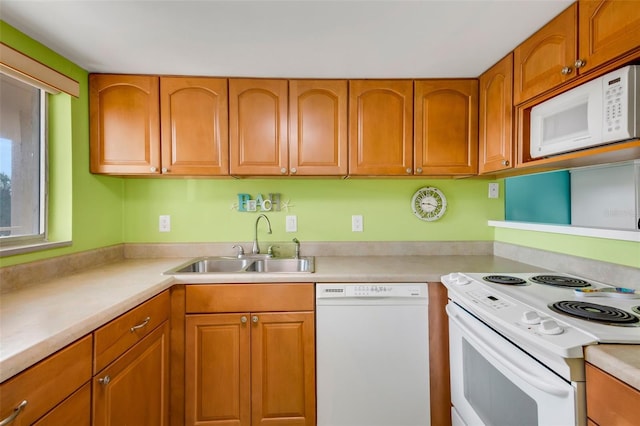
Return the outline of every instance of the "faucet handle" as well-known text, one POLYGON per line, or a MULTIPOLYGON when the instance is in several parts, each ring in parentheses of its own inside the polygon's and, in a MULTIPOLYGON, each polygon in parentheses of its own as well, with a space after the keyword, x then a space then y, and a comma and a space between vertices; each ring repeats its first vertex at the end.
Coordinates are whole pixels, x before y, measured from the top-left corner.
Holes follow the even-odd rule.
POLYGON ((243 246, 236 244, 237 245, 233 245, 232 248, 237 248, 237 252, 236 256, 239 258, 244 257, 245 254, 243 246))
POLYGON ((279 246, 271 245, 268 247, 267 256, 272 257, 276 256, 275 255, 274 250, 275 248, 279 248, 279 246))

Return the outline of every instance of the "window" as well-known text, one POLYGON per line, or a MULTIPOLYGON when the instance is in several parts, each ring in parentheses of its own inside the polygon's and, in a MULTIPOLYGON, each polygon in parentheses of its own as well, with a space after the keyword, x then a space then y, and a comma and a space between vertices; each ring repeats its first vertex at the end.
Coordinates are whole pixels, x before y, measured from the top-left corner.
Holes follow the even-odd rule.
POLYGON ((3 244, 15 242, 21 244, 44 241, 46 237, 46 184, 47 180, 46 159, 46 92, 40 89, 6 75, 0 73, 0 240, 3 244))

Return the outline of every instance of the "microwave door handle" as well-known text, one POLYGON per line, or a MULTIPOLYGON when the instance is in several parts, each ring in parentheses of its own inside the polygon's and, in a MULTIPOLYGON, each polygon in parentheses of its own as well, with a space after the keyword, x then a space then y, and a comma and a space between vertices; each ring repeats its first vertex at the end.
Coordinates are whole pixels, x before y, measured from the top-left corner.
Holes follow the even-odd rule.
POLYGON ((456 312, 447 305, 446 310, 449 317, 465 334, 465 338, 474 342, 479 347, 483 349, 490 355, 507 368, 514 374, 518 376, 523 380, 542 391, 555 396, 564 397, 568 395, 568 391, 557 387, 530 374, 525 369, 521 368, 514 362, 505 357, 496 350, 491 343, 478 336, 464 323, 464 319, 456 312))

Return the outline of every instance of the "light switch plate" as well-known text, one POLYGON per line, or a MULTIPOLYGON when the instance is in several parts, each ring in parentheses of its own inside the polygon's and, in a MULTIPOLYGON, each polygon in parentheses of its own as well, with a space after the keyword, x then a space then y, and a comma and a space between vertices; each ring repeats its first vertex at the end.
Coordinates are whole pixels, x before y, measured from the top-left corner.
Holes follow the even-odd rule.
POLYGON ((488 197, 494 199, 499 198, 499 184, 497 183, 489 183, 488 192, 488 197))
POLYGON ((286 218, 286 222, 285 226, 286 228, 286 232, 297 232, 297 216, 295 215, 287 215, 286 218))

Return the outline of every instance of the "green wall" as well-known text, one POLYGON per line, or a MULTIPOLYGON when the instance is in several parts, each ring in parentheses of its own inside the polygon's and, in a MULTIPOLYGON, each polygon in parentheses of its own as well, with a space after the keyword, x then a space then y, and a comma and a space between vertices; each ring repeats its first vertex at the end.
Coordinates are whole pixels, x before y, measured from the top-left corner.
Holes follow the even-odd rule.
POLYGON ((259 194, 280 193, 282 201, 289 201, 290 209, 266 213, 272 223, 273 234, 266 237, 262 231, 260 237, 275 241, 289 240, 295 236, 304 241, 366 241, 493 240, 493 229, 487 226, 487 219, 501 219, 503 215, 503 201, 487 199, 487 182, 481 180, 325 179, 277 179, 200 180, 128 179, 125 183, 125 217, 124 236, 126 242, 146 242, 189 241, 200 242, 251 241, 257 212, 240 212, 231 208, 237 201, 239 193, 248 193, 254 198, 259 194), (444 216, 437 222, 425 222, 415 217, 411 210, 411 198, 416 190, 428 184, 439 188, 447 195, 448 209, 444 216), (163 234, 158 231, 158 217, 161 213, 171 215, 172 232, 163 234), (285 233, 285 218, 287 214, 297 215, 298 233, 285 233), (364 232, 351 232, 351 217, 355 214, 363 215, 364 232))
POLYGON ((275 241, 288 240, 295 236, 304 241, 386 241, 493 240, 550 250, 627 265, 640 266, 640 243, 635 243, 495 228, 487 227, 487 220, 502 220, 504 216, 503 199, 491 200, 487 198, 487 181, 478 179, 417 180, 413 179, 170 179, 118 178, 89 174, 88 89, 87 72, 0 20, 0 40, 80 82, 80 99, 58 94, 51 102, 50 132, 52 185, 50 222, 53 228, 51 235, 54 240, 73 239, 73 246, 28 254, 0 258, 0 267, 127 242, 231 242, 252 240, 256 213, 239 212, 231 208, 240 193, 258 194, 279 193, 290 203, 289 211, 268 212, 275 234, 267 236, 261 231, 261 239, 275 241), (410 199, 415 190, 426 185, 437 186, 447 195, 449 210, 440 221, 429 223, 418 220, 411 214, 410 199), (161 213, 171 215, 172 232, 158 233, 158 217, 161 213), (284 226, 286 214, 298 215, 298 233, 285 233, 284 226), (351 217, 354 213, 364 216, 364 233, 351 233, 351 217))

